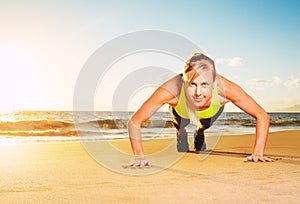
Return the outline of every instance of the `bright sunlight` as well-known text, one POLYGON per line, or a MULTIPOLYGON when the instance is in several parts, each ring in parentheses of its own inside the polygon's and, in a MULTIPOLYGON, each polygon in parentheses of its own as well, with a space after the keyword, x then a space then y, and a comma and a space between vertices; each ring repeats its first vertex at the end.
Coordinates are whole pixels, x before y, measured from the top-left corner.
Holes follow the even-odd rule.
POLYGON ((36 66, 32 56, 27 52, 24 49, 16 47, 2 47, 1 45, 0 50, 0 91, 1 95, 0 108, 1 111, 8 112, 26 107, 34 106, 34 104, 29 104, 33 102, 26 100, 30 97, 35 97, 31 94, 30 89, 39 86, 36 84, 37 80, 36 66))

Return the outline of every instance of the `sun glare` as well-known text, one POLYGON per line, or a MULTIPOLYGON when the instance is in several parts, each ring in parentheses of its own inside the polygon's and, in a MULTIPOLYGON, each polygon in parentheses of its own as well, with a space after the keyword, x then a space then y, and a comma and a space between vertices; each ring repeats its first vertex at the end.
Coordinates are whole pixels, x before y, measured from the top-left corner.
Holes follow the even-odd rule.
POLYGON ((29 52, 23 49, 11 46, 12 47, 7 47, 3 46, 5 47, 0 47, 0 91, 2 96, 4 96, 0 102, 0 112, 10 112, 14 110, 19 109, 27 105, 28 104, 24 104, 25 99, 30 95, 28 94, 36 81, 36 67, 33 58, 29 52))

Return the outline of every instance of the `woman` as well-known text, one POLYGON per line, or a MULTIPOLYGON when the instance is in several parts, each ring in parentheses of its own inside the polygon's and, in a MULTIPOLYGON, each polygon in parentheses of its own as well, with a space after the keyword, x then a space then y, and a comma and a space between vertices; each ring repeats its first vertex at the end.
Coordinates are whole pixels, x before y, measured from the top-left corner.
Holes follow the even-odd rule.
POLYGON ((268 115, 261 106, 256 103, 249 95, 236 84, 229 80, 217 74, 213 60, 201 53, 195 53, 186 63, 183 74, 177 75, 160 86, 153 94, 130 119, 128 123, 128 129, 131 145, 135 158, 135 160, 124 166, 127 167, 138 167, 151 166, 151 162, 144 158, 144 154, 141 136, 141 125, 153 115, 163 104, 170 104, 170 112, 173 118, 173 123, 176 129, 177 141, 177 150, 180 152, 187 152, 189 149, 185 127, 190 123, 190 120, 195 120, 199 122, 195 134, 194 147, 195 151, 205 150, 204 134, 204 130, 211 126, 212 124, 222 112, 225 104, 231 102, 244 111, 256 119, 256 137, 253 154, 245 158, 244 161, 260 161, 264 162, 273 160, 263 155, 268 133, 269 125, 269 119, 268 115))

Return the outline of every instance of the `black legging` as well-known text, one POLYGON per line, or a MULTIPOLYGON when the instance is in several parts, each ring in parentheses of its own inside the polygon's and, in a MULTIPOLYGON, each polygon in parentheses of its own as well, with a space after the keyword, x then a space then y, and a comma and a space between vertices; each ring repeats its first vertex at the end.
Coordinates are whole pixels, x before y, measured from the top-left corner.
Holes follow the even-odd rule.
MULTIPOLYGON (((180 130, 184 129, 190 122, 190 119, 186 119, 181 117, 176 111, 174 107, 170 107, 170 113, 173 119, 172 124, 173 122, 174 127, 179 131, 177 132, 181 132, 180 130)), ((222 106, 219 110, 212 118, 204 119, 200 119, 200 123, 202 124, 202 128, 201 129, 197 129, 197 135, 199 134, 203 134, 204 130, 208 129, 217 119, 220 116, 224 109, 224 106, 222 106)))

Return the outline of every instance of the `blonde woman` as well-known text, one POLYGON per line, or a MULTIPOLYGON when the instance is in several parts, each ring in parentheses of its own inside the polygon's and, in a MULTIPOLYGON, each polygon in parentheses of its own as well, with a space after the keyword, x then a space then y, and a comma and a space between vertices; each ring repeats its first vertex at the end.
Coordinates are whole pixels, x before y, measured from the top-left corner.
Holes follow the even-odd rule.
POLYGON ((189 147, 187 139, 187 134, 185 127, 189 124, 191 120, 198 120, 198 125, 194 137, 194 150, 197 151, 205 150, 204 130, 211 126, 218 117, 222 113, 224 106, 227 102, 231 102, 244 111, 256 119, 256 137, 253 154, 245 158, 244 161, 265 162, 274 160, 264 156, 264 150, 267 139, 269 126, 269 119, 268 115, 262 107, 242 89, 236 84, 222 76, 217 74, 213 60, 201 53, 195 53, 186 63, 183 73, 174 77, 163 84, 157 89, 131 118, 128 123, 128 129, 131 145, 135 158, 135 160, 125 165, 125 167, 138 167, 151 166, 150 161, 145 158, 142 144, 141 125, 151 117, 159 108, 165 104, 169 104, 174 126, 176 128, 177 144, 177 149, 180 153, 189 151, 189 147))

